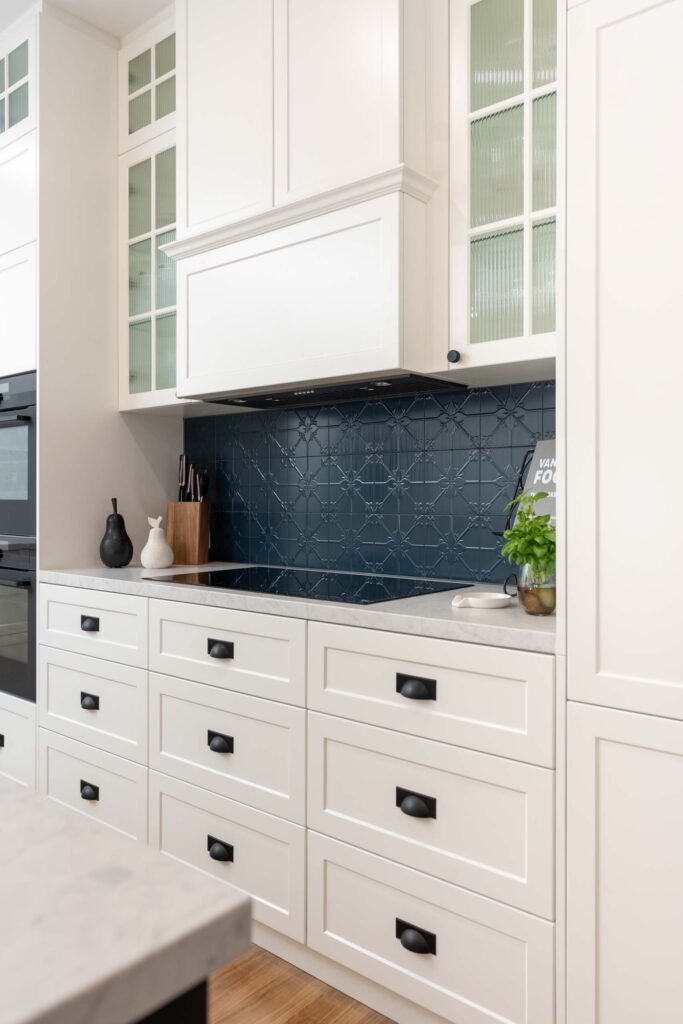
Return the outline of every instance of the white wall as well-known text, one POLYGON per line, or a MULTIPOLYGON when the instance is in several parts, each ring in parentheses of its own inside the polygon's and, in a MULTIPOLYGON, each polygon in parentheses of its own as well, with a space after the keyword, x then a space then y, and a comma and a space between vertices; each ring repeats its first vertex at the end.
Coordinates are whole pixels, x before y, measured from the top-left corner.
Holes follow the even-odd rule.
POLYGON ((118 413, 117 300, 117 113, 116 96, 117 42, 46 4, 41 19, 40 56, 39 159, 39 318, 39 535, 41 568, 74 567, 99 564, 98 550, 112 496, 116 496, 135 547, 135 562, 148 533, 146 516, 165 513, 166 501, 173 495, 182 440, 181 418, 118 413))

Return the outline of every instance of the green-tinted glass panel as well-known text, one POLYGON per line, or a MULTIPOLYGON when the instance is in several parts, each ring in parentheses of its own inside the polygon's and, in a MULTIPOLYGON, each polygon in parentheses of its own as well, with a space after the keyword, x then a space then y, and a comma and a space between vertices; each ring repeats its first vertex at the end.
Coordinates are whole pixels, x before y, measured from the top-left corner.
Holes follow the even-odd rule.
POLYGON ((0 61, 0 93, 4 92, 5 84, 5 61, 3 57, 0 61))
POLYGON ((151 50, 146 50, 128 62, 128 87, 129 95, 151 83, 151 50))
POLYGON ((5 132, 5 102, 4 98, 0 98, 0 133, 5 132))
POLYGON ((556 326, 555 301, 556 275, 556 228, 555 219, 535 224, 532 230, 532 333, 536 334, 554 331, 556 326))
POLYGON ((156 205, 155 218, 155 224, 158 229, 175 222, 176 218, 176 149, 173 147, 156 155, 155 162, 156 205))
POLYGON ((533 103, 532 137, 533 161, 532 165, 533 179, 532 197, 534 210, 543 210, 555 205, 556 197, 556 93, 536 99, 533 103))
POLYGON ((129 246, 129 314, 134 315, 149 312, 151 308, 151 286, 152 282, 151 267, 151 239, 146 239, 129 246))
POLYGON ((176 79, 174 75, 156 86, 156 96, 155 119, 157 120, 174 112, 176 108, 176 79))
POLYGON ((161 309, 176 305, 176 271, 175 262, 162 252, 160 247, 175 240, 176 234, 174 230, 156 236, 156 308, 161 309))
POLYGON ((147 91, 129 101, 129 125, 128 129, 130 135, 151 123, 151 91, 147 91))
POLYGON ((29 86, 27 82, 8 94, 8 127, 12 127, 24 119, 28 117, 29 109, 29 86))
POLYGON ((474 344, 498 339, 520 337, 523 332, 523 286, 524 282, 523 261, 523 229, 516 230, 472 240, 470 244, 471 268, 470 272, 471 312, 470 339, 474 344))
POLYGON ((524 59, 524 0, 479 0, 471 6, 470 23, 470 104, 473 111, 518 94, 523 91, 524 59))
POLYGON ((533 0, 533 87, 539 87, 555 82, 557 75, 557 0, 533 0))
POLYGON ((26 41, 8 54, 8 84, 10 87, 28 75, 28 42, 26 41))
POLYGON ((159 78, 173 70, 176 65, 176 44, 175 33, 156 44, 155 51, 155 77, 159 78))
POLYGON ((176 313, 156 317, 156 389, 161 390, 176 387, 176 313))
POLYGON ((152 391, 152 326, 150 320, 129 324, 129 390, 132 395, 152 391))
POLYGON ((471 126, 471 225, 476 226, 495 222, 523 213, 524 184, 523 179, 523 136, 524 126, 523 107, 520 105, 473 122, 471 126))
POLYGON ((149 232, 151 228, 151 207, 152 203, 151 192, 151 158, 129 168, 128 192, 129 196, 129 239, 149 232))

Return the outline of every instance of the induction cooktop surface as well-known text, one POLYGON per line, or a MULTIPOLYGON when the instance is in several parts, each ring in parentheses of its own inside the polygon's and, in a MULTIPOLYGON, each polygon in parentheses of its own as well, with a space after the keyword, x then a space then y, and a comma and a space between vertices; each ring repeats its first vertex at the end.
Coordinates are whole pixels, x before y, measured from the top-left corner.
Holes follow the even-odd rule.
POLYGON ((233 569, 178 574, 164 577, 145 577, 150 581, 197 587, 242 591, 366 605, 439 592, 465 588, 472 585, 461 582, 366 574, 261 566, 257 565, 233 569))

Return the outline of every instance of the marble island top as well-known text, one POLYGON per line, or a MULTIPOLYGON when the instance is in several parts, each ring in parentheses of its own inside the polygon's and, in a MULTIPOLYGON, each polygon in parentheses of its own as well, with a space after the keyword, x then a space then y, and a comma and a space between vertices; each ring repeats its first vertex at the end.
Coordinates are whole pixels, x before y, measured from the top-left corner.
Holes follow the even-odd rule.
POLYGON ((0 960, 0 1024, 123 1024, 140 1019, 204 979, 207 975, 249 948, 250 901, 236 890, 176 862, 104 826, 10 782, 0 779, 0 902, 4 935, 0 960))
MULTIPOLYGON (((40 582, 93 589, 167 600, 271 614, 339 624, 551 654, 555 652, 555 617, 535 617, 527 615, 515 601, 505 609, 452 608, 451 604, 455 591, 447 591, 368 605, 351 605, 312 599, 186 586, 160 582, 151 582, 144 577, 157 577, 238 567, 230 563, 212 563, 206 566, 178 567, 165 570, 148 570, 137 567, 116 570, 100 568, 41 571, 40 582)), ((500 592, 500 586, 477 584, 459 593, 500 592)))

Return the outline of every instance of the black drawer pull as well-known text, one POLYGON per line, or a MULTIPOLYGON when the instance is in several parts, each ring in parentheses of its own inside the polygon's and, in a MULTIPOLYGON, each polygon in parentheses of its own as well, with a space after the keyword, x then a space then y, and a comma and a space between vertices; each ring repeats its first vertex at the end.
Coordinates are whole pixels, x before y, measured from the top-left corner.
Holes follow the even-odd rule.
POLYGON ((87 801, 99 801, 99 787, 89 783, 84 780, 80 780, 80 794, 81 798, 87 801))
POLYGON ((81 630, 85 632, 99 632, 100 626, 100 621, 98 617, 96 617, 85 615, 81 615, 81 630))
POLYGON ((224 641, 209 638, 207 644, 207 650, 210 657, 218 659, 234 659, 234 642, 224 641))
POLYGON ((396 805, 405 815, 417 818, 429 818, 436 819, 436 798, 431 797, 408 790, 400 787, 396 787, 396 805))
POLYGON ((211 859, 223 862, 234 862, 234 847, 230 844, 216 838, 208 834, 207 839, 207 848, 211 859))
POLYGON ((396 673, 396 692, 407 699, 416 700, 436 700, 436 691, 437 681, 433 679, 423 678, 401 673, 396 673))
POLYGON ((398 938, 405 949, 411 952, 423 955, 427 954, 436 955, 436 935, 407 922, 397 918, 396 921, 396 938, 398 938))
POLYGON ((208 730, 207 739, 207 744, 212 752, 224 754, 232 754, 234 751, 234 739, 233 737, 210 730, 208 730))
POLYGON ((90 711, 95 711, 99 710, 99 697, 96 695, 87 693, 82 691, 80 695, 80 705, 82 709, 90 711))
POLYGON ((5 745, 5 739, 4 734, 0 734, 0 748, 4 747, 5 745))

